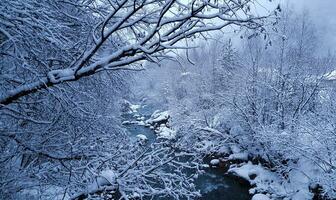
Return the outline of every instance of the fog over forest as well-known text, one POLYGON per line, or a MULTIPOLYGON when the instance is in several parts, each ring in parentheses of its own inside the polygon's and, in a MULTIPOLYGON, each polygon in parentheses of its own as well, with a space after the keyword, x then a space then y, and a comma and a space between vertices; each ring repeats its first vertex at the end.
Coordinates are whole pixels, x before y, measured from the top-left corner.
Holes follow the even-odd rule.
POLYGON ((160 200, 181 199, 212 200, 336 200, 336 1, 332 0, 42 0, 0 0, 0 199, 9 200, 41 199, 78 200, 160 200))
POLYGON ((336 15, 335 13, 336 5, 335 1, 331 0, 318 1, 318 0, 294 0, 288 1, 290 5, 291 4, 295 6, 293 7, 300 12, 300 10, 306 10, 319 30, 318 31, 323 43, 322 51, 326 52, 330 50, 331 51, 335 51, 336 40, 334 36, 336 31, 336 15))

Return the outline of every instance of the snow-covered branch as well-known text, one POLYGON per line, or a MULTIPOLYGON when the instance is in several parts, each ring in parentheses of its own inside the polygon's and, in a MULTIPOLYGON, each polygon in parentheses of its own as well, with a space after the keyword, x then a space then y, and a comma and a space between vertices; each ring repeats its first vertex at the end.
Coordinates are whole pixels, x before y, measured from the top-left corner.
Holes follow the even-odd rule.
MULTIPOLYGON (((232 0, 218 1, 214 3, 211 1, 194 1, 183 2, 172 0, 152 1, 148 0, 140 1, 129 1, 125 0, 116 2, 110 10, 98 11, 99 15, 104 16, 93 28, 89 33, 92 37, 92 41, 88 41, 83 53, 68 65, 60 65, 60 68, 47 71, 46 74, 40 72, 38 80, 18 86, 11 86, 0 95, 0 104, 8 104, 16 100, 21 97, 52 86, 64 82, 77 80, 83 77, 92 75, 103 70, 124 69, 119 66, 131 65, 137 62, 146 60, 150 57, 162 56, 167 48, 172 49, 176 43, 183 39, 189 38, 198 34, 221 29, 228 26, 243 27, 257 31, 264 31, 265 19, 268 16, 255 16, 250 7, 256 2, 249 0, 241 1, 237 2, 232 0), (115 37, 125 42, 123 47, 114 52, 109 55, 102 55, 102 50, 106 49, 108 41, 115 37)), ((10 23, 14 20, 26 23, 32 26, 41 27, 41 30, 53 37, 64 38, 64 36, 54 34, 63 34, 55 30, 51 30, 46 24, 54 20, 51 15, 46 15, 46 20, 40 19, 38 24, 25 18, 13 18, 11 14, 5 11, 6 20, 10 23)), ((59 40, 57 41, 51 41, 64 46, 68 46, 66 40, 59 40)), ((77 1, 75 5, 81 9, 89 7, 88 5, 82 5, 77 1)), ((70 18, 76 23, 77 17, 74 16, 70 18)), ((20 6, 31 6, 28 1, 25 5, 20 6)), ((38 47, 34 51, 39 51, 38 47)), ((29 16, 29 13, 23 14, 29 16)), ((33 76, 30 80, 34 80, 33 76)))

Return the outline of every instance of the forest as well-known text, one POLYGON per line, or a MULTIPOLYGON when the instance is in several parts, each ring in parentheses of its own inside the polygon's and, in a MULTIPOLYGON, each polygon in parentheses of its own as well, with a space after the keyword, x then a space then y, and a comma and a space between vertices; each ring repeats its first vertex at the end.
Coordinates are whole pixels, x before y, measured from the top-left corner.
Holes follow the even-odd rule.
POLYGON ((336 15, 332 14, 336 8, 336 2, 327 0, 323 3, 316 0, 303 1, 287 0, 0 0, 0 199, 7 200, 92 200, 150 200, 190 199, 208 200, 336 200, 336 66, 335 35, 336 15), (333 11, 328 14, 322 7, 333 11))

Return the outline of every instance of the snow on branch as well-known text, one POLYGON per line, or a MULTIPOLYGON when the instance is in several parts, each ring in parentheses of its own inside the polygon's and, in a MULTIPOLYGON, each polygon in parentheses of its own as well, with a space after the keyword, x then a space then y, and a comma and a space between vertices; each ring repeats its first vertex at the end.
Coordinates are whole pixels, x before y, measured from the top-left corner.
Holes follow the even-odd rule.
POLYGON ((70 69, 57 70, 53 70, 49 72, 48 73, 48 78, 51 83, 56 83, 60 82, 67 81, 75 79, 75 70, 70 68, 70 69))
MULTIPOLYGON (((242 28, 252 29, 266 35, 264 27, 267 23, 266 18, 272 16, 272 12, 262 16, 257 15, 251 8, 258 5, 256 0, 245 0, 237 1, 233 0, 205 1, 194 0, 190 1, 162 0, 158 1, 148 0, 141 0, 134 1, 124 0, 113 5, 113 10, 104 10, 104 12, 96 12, 104 16, 102 20, 97 23, 90 35, 91 41, 80 57, 76 58, 70 66, 63 66, 62 69, 51 70, 43 77, 38 78, 47 81, 38 81, 18 86, 7 91, 0 96, 0 103, 6 105, 21 97, 37 91, 63 82, 77 80, 83 77, 92 75, 98 72, 106 70, 123 69, 121 66, 128 66, 140 61, 148 60, 152 61, 156 58, 163 57, 167 49, 172 50, 176 44, 181 48, 179 41, 198 36, 203 33, 228 27, 240 30, 242 28), (120 48, 108 55, 103 56, 101 52, 111 38, 119 38, 119 40, 125 42, 123 48, 120 48)), ((60 43, 65 41, 54 40, 54 42, 60 43)), ((51 15, 46 18, 50 21, 51 15)), ((45 28, 41 30, 50 31, 45 28)), ((43 26, 41 22, 38 26, 43 26)), ((131 69, 127 67, 124 69, 131 69)))

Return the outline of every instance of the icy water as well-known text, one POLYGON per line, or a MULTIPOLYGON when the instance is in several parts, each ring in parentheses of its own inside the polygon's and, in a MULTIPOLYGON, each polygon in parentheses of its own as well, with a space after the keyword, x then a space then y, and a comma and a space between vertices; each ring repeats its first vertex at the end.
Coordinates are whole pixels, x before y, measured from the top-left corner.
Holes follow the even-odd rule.
POLYGON ((201 176, 196 180, 196 184, 197 188, 201 191, 202 197, 198 198, 201 200, 250 200, 251 198, 248 192, 249 188, 246 184, 241 183, 235 178, 225 174, 225 171, 220 169, 208 168, 205 174, 201 176))
MULTIPOLYGON (((247 200, 252 199, 248 192, 249 186, 245 183, 243 183, 236 178, 226 174, 224 169, 216 168, 206 168, 204 174, 199 176, 195 183, 197 188, 201 191, 202 197, 198 198, 200 200, 247 200)), ((144 126, 134 124, 126 126, 130 133, 132 138, 136 139, 136 135, 141 134, 146 135, 150 143, 154 142, 156 138, 154 131, 144 126)), ((146 109, 141 109, 139 114, 147 119, 148 119, 151 113, 147 107, 146 109)), ((126 115, 124 119, 132 121, 131 115, 126 115)), ((208 165, 207 161, 204 162, 208 165)))

